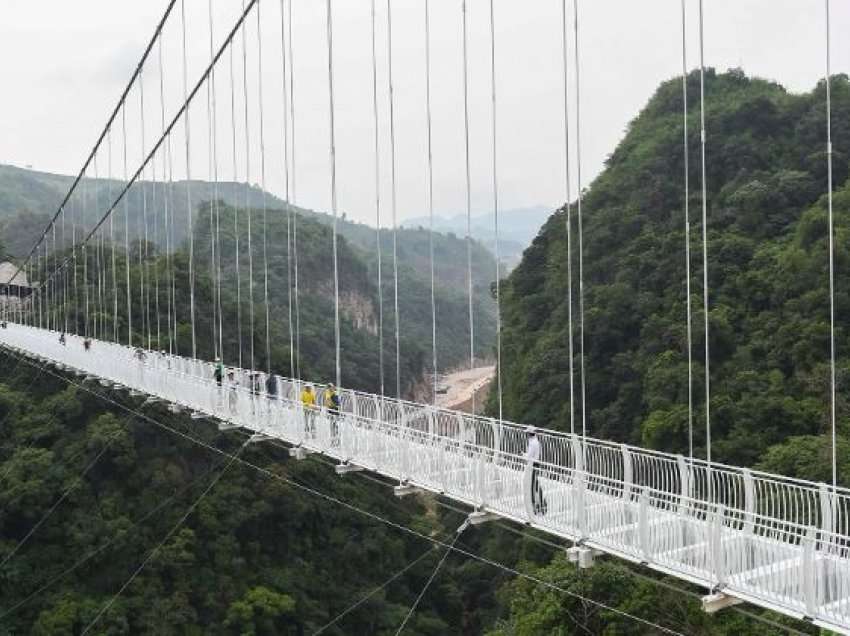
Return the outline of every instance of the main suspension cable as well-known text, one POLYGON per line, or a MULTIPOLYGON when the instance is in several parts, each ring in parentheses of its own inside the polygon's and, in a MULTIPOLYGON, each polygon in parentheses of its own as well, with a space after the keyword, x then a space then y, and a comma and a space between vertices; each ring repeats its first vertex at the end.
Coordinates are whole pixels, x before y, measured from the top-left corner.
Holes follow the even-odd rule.
POLYGON ((259 115, 260 172, 260 182, 262 193, 262 217, 263 221, 262 236, 263 261, 264 271, 263 277, 264 293, 265 327, 265 353, 266 363, 265 367, 267 374, 271 374, 270 318, 269 301, 268 243, 267 235, 268 233, 266 175, 264 120, 264 108, 262 50, 262 36, 261 5, 258 4, 256 12, 257 22, 258 95, 259 115))
POLYGON ((207 487, 192 503, 186 511, 152 551, 148 555, 119 589, 99 611, 83 631, 82 636, 88 633, 110 609, 115 602, 146 566, 160 551, 167 542, 183 524, 206 496, 227 472, 248 445, 249 441, 245 441, 235 454, 231 455, 229 460, 222 469, 210 482, 207 487))
MULTIPOLYGON (((288 9, 289 81, 289 115, 291 130, 291 194, 290 207, 297 202, 296 177, 296 129, 295 106, 294 57, 294 48, 292 30, 293 24, 292 13, 293 0, 289 0, 288 9)), ((292 216, 293 246, 293 263, 295 322, 295 349, 296 379, 301 380, 300 355, 300 311, 299 288, 299 267, 297 234, 298 226, 298 215, 295 211, 292 216)))
MULTIPOLYGON (((324 500, 410 535, 425 539, 436 546, 451 547, 448 543, 359 507, 349 502, 323 492, 249 461, 194 437, 188 433, 174 428, 138 410, 120 403, 106 395, 96 393, 84 385, 47 369, 47 373, 96 397, 183 439, 255 470, 263 475, 290 485, 324 500)), ((668 634, 682 635, 678 632, 575 592, 498 562, 455 546, 451 550, 480 562, 500 569, 506 572, 526 579, 553 590, 559 591, 571 597, 668 634)), ((31 366, 36 364, 12 352, 12 355, 18 357, 31 366)))
POLYGON ((688 378, 688 441, 689 459, 693 460, 693 382, 691 281, 690 230, 689 189, 688 86, 686 19, 686 0, 681 0, 682 72, 683 120, 683 135, 684 219, 685 263, 686 297, 686 335, 688 378))
MULTIPOLYGON (((249 338, 250 368, 253 373, 256 368, 255 345, 255 322, 253 257, 252 236, 253 232, 252 225, 253 210, 251 206, 250 197, 251 162, 250 157, 250 139, 247 62, 247 23, 243 21, 241 28, 242 52, 242 72, 243 106, 245 133, 245 212, 247 216, 248 281, 249 338)), ((243 10, 246 0, 242 0, 243 10)))
POLYGON ((502 369, 502 339, 501 328, 502 324, 501 309, 501 278, 499 216, 499 199, 497 162, 498 156, 497 133, 496 64, 496 48, 494 0, 490 0, 490 43, 491 65, 492 155, 492 179, 494 214, 494 239, 495 269, 496 278, 495 283, 496 305, 496 373, 498 416, 499 420, 503 420, 502 369))
POLYGON ((431 75, 431 46, 430 23, 430 0, 424 0, 425 43, 426 89, 426 119, 427 141, 427 179, 429 223, 429 254, 430 276, 430 294, 432 333, 432 364, 433 368, 432 391, 432 399, 435 406, 437 402, 438 382, 437 349, 437 337, 435 281, 434 238, 434 206, 432 132, 431 75))
POLYGON ((433 553, 433 548, 429 548, 415 559, 410 562, 382 583, 374 588, 355 602, 339 613, 331 620, 314 632, 312 636, 318 636, 329 628, 337 623, 348 614, 355 610, 379 592, 383 590, 418 564, 427 556, 433 553))
POLYGON ((400 325, 398 291, 398 265, 397 242, 397 196, 396 163, 395 118, 394 91, 392 54, 393 49, 391 0, 387 0, 387 46, 389 109, 391 166, 392 226, 393 275, 394 293, 395 346, 396 388, 396 398, 401 399, 400 358, 400 325))
MULTIPOLYGON (((234 226, 234 239, 236 286, 236 310, 238 353, 237 357, 239 368, 243 368, 242 323, 242 305, 241 282, 240 253, 239 210, 239 203, 233 203, 234 226)), ((236 120, 236 108, 235 73, 233 45, 229 49, 229 55, 231 118, 232 165, 234 189, 238 181, 238 166, 236 120)))
POLYGON ((569 102, 568 59, 567 0, 562 0, 561 6, 562 30, 562 64, 564 111, 564 155, 566 200, 564 208, 565 212, 566 239, 567 245, 567 307, 568 331, 569 412, 570 434, 575 434, 574 364, 573 294, 572 287, 573 276, 572 271, 572 240, 571 195, 570 148, 569 102))
POLYGON ((384 340, 384 314, 382 270, 381 221, 380 163, 379 128, 377 90, 376 18, 376 9, 375 0, 371 0, 371 53, 372 75, 372 98, 374 141, 375 208, 376 230, 377 282, 378 308, 378 346, 380 394, 383 399, 385 395, 384 340))
POLYGON ((585 368, 585 330, 583 244, 582 188, 581 157, 581 111, 579 37, 579 17, 578 8, 579 0, 574 0, 574 55, 576 98, 576 128, 575 133, 576 147, 577 209, 579 264, 579 332, 580 382, 582 419, 582 438, 585 439, 587 434, 586 375, 585 368))
MULTIPOLYGON (((210 76, 213 66, 218 63, 226 48, 230 46, 233 39, 246 18, 258 0, 248 0, 248 4, 218 50, 214 59, 202 74, 167 127, 148 153, 142 164, 126 182, 119 192, 116 198, 94 226, 90 229, 79 244, 81 246, 87 243, 111 216, 119 204, 123 201, 126 209, 127 199, 127 194, 142 174, 144 168, 155 156, 163 144, 170 139, 170 135, 179 121, 183 118, 191 103, 210 76)), ((72 263, 74 255, 72 254, 64 259, 60 267, 62 271, 72 263)), ((129 327, 127 332, 131 333, 129 327)), ((126 119, 122 115, 122 120, 126 119)))
POLYGON ((711 469, 712 456, 711 441, 710 396, 710 362, 708 259, 707 222, 706 136, 705 117, 705 75, 704 52, 704 21, 703 0, 699 0, 699 35, 700 57, 700 109, 701 141, 701 178, 702 234, 703 286, 704 340, 705 392, 706 450, 706 457, 708 464, 708 492, 709 500, 713 500, 713 487, 711 469))
POLYGON ((831 43, 830 0, 825 0, 826 56, 826 77, 825 81, 826 97, 827 157, 827 178, 828 190, 827 194, 828 212, 829 306, 830 324, 830 407, 832 484, 834 492, 837 486, 837 449, 836 426, 836 353, 835 330, 834 238, 833 201, 833 163, 832 132, 831 119, 832 115, 831 100, 831 43))
POLYGON ((287 289, 288 319, 290 370, 290 377, 296 379, 295 362, 295 340, 293 318, 293 280, 292 233, 293 211, 290 201, 289 182, 289 122, 287 82, 288 78, 287 67, 287 59, 286 0, 280 0, 280 13, 282 76, 283 146, 284 162, 283 169, 287 223, 287 289))
MULTIPOLYGON (((461 6, 462 18, 462 50, 463 114, 465 181, 466 211, 467 230, 466 235, 467 268, 469 347, 469 356, 470 370, 474 370, 475 364, 473 298, 472 259, 471 191, 470 146, 469 131, 468 40, 467 0, 462 0, 461 6)), ((477 394, 473 383, 471 393, 471 407, 470 411, 474 416, 476 409, 475 398, 477 394)))
POLYGON ((21 271, 28 265, 31 258, 47 235, 51 228, 64 213, 65 209, 83 178, 100 147, 110 131, 120 111, 123 107, 131 89, 135 83, 155 43, 161 40, 161 35, 163 28, 170 16, 176 0, 169 0, 168 4, 131 76, 87 158, 58 207, 51 220, 35 243, 26 257, 17 268, 10 281, 14 280, 21 271))
POLYGON ((197 358, 197 348, 195 318, 195 292, 194 269, 194 213, 191 196, 191 155, 190 112, 188 90, 188 74, 185 0, 181 0, 182 51, 183 55, 183 83, 185 107, 183 111, 184 118, 186 173, 186 190, 189 263, 188 272, 190 296, 191 348, 192 358, 197 358))
POLYGON ((462 530, 468 522, 465 522, 463 526, 456 531, 452 540, 446 548, 444 553, 424 585, 395 633, 395 636, 399 636, 414 613, 420 602, 441 569, 447 558, 454 548, 460 536, 462 530))
POLYGON ((327 0, 326 9, 327 44, 328 54, 328 88, 329 110, 329 123, 330 179, 331 207, 333 216, 332 233, 334 295, 334 328, 335 350, 335 375, 337 388, 341 385, 340 321, 339 300, 339 287, 337 233, 338 214, 337 205, 336 160, 335 133, 335 114, 333 68, 333 34, 332 11, 332 0, 327 0))

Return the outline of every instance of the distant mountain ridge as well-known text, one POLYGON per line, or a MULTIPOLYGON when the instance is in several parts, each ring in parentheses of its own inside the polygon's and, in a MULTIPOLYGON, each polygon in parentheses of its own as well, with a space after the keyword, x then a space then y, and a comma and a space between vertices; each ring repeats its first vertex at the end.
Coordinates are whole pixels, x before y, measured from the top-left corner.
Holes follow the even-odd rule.
MULTIPOLYGON (((179 181, 169 185, 147 181, 133 186, 127 196, 127 213, 122 202, 114 213, 114 233, 117 244, 123 244, 125 218, 130 217, 131 252, 145 234, 142 211, 146 209, 149 222, 147 238, 160 254, 165 248, 162 197, 167 195, 170 212, 174 217, 174 251, 185 251, 189 227, 187 199, 195 211, 195 258, 203 260, 210 249, 203 244, 205 231, 209 245, 209 203, 216 195, 224 204, 222 212, 232 215, 235 208, 254 212, 254 235, 260 229, 259 216, 265 204, 270 234, 277 233, 269 251, 270 269, 274 263, 276 285, 285 289, 285 261, 279 261, 286 250, 287 205, 283 200, 254 186, 231 182, 179 181), (159 234, 153 230, 154 221, 158 222, 159 234)), ((74 178, 0 164, 0 244, 13 259, 25 257, 58 207, 74 178)), ((418 228, 399 228, 397 239, 400 318, 407 351, 415 360, 402 361, 407 367, 407 387, 413 385, 431 346, 430 271, 430 234, 418 228)), ((442 370, 464 363, 468 358, 467 246, 464 239, 448 234, 434 234, 438 361, 442 370)), ((367 332, 375 333, 377 282, 376 228, 339 218, 337 225, 341 239, 340 250, 346 254, 348 273, 356 271, 356 295, 345 300, 358 305, 359 318, 352 332, 362 332, 358 337, 368 340, 367 332)), ((480 242, 474 242, 472 256, 476 356, 489 357, 495 337, 495 303, 490 290, 496 273, 495 260, 480 242)), ((305 284, 322 271, 322 293, 326 292, 327 278, 324 268, 329 241, 325 236, 334 218, 327 213, 291 206, 299 223, 299 256, 302 280, 305 284)), ((81 226, 88 228, 103 215, 106 201, 115 197, 124 184, 116 180, 84 179, 66 209, 65 242, 70 244, 72 234, 71 219, 81 219, 81 226)), ((391 342, 393 293, 392 231, 383 228, 380 232, 382 254, 382 286, 385 314, 385 340, 391 342)), ((315 324, 324 324, 326 306, 321 309, 312 310, 315 324)), ((230 233, 233 221, 222 221, 222 234, 230 233)), ((317 346, 321 339, 318 329, 312 342, 317 346)), ((225 252, 236 243, 221 246, 225 252)))
MULTIPOLYGON (((527 207, 502 210, 499 214, 499 249, 502 262, 506 269, 513 269, 521 259, 523 251, 527 248, 538 234, 542 226, 555 211, 549 207, 539 205, 527 207)), ((481 243, 490 251, 494 253, 495 225, 495 213, 490 212, 473 216, 471 220, 471 237, 481 243)), ((466 213, 449 216, 434 216, 434 230, 443 233, 452 233, 460 237, 466 237, 468 227, 466 213)), ((416 217, 402 222, 402 226, 408 228, 430 228, 430 217, 416 217)))

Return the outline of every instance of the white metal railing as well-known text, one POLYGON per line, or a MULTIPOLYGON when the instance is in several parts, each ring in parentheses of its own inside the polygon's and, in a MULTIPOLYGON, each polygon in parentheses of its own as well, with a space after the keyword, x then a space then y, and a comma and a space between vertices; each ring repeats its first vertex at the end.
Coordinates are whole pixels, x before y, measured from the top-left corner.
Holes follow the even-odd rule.
POLYGON ((542 457, 534 469, 524 457, 527 443, 525 428, 517 424, 345 389, 340 390, 340 414, 335 417, 321 404, 324 385, 315 383, 319 406, 305 410, 298 397, 304 382, 234 368, 234 382, 215 383, 212 363, 94 340, 87 351, 81 338, 67 334, 64 346, 55 332, 11 323, 0 331, 0 343, 109 383, 149 394, 191 410, 349 462, 548 531, 711 588, 719 588, 744 599, 796 617, 808 617, 825 626, 850 634, 850 490, 828 486, 649 450, 537 428, 542 457), (537 471, 547 509, 535 512, 532 499, 532 469, 537 471))

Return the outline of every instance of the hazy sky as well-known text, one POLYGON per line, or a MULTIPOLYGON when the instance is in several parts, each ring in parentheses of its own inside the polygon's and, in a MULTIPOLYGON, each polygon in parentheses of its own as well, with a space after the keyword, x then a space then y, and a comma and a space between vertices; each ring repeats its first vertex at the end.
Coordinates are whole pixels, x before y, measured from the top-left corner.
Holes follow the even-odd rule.
MULTIPOLYGON (((0 58, 3 68, 3 98, 0 102, 0 162, 65 173, 77 172, 107 118, 166 5, 166 0, 2 0, 0 11, 0 58)), ((565 199, 561 0, 495 0, 499 192, 502 208, 558 204, 565 199)), ((585 185, 592 179, 658 83, 681 72, 680 0, 580 0, 581 163, 585 185)), ((824 0, 705 0, 705 64, 722 69, 740 65, 746 72, 776 80, 794 91, 810 90, 825 70, 824 0)), ((339 208, 356 219, 375 223, 375 190, 370 21, 370 0, 334 0, 334 48, 339 208)), ((330 205, 327 62, 325 1, 293 0, 296 120, 296 203, 326 210, 330 205)), ((424 0, 392 0, 399 219, 427 214, 425 108, 424 0)), ((465 188, 460 0, 431 0, 434 205, 439 214, 465 211, 465 188)), ((468 0, 469 36, 470 146, 473 211, 482 213, 492 207, 489 0, 468 0)), ((279 0, 261 0, 264 128, 266 185, 277 194, 284 195, 283 128, 279 0)), ((260 182, 257 18, 248 21, 248 162, 246 166, 241 38, 234 49, 237 134, 237 179, 260 182)), ((378 85, 382 224, 391 219, 386 39, 386 0, 377 0, 378 85)), ((227 54, 216 71, 216 131, 219 178, 233 179, 230 66, 227 54)), ((179 2, 163 38, 166 119, 171 119, 183 94, 179 2)), ((209 61, 208 0, 186 0, 190 87, 209 61)), ((210 177, 206 92, 191 109, 192 177, 210 177)), ((832 0, 833 72, 850 72, 850 2, 832 0)), ((146 146, 161 132, 157 55, 144 73, 146 146)), ((135 89, 127 112, 128 166, 132 173, 141 159, 141 95, 135 89)), ((216 49, 241 8, 241 0, 213 0, 216 49)), ((687 0, 689 68, 698 64, 697 0, 687 0)), ((183 126, 176 129, 173 144, 175 178, 186 176, 183 126)), ((570 114, 575 142, 575 76, 570 68, 570 114)), ((115 140, 112 174, 121 173, 121 145, 115 140)), ((101 177, 109 171, 106 147, 98 156, 101 177)), ((575 145, 570 154, 576 167, 575 145)))

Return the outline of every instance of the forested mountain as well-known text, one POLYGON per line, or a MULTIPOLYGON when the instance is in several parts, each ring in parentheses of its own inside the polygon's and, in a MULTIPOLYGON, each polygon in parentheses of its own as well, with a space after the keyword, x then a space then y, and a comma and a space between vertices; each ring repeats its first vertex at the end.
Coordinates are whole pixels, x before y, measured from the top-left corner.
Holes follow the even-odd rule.
MULTIPOLYGON (((166 266, 166 227, 171 227, 170 248, 177 251, 177 277, 188 281, 188 200, 195 209, 195 257, 203 266, 210 259, 209 211, 222 208, 219 226, 224 238, 219 257, 224 271, 235 274, 223 281, 223 299, 234 307, 227 315, 236 317, 234 216, 239 218, 241 273, 247 291, 248 271, 247 209, 251 211, 256 300, 262 300, 262 219, 268 222, 267 252, 270 265, 270 301, 276 320, 275 342, 281 344, 276 357, 288 372, 288 304, 288 223, 298 224, 298 253, 300 273, 303 346, 327 353, 332 346, 331 307, 331 215, 293 206, 294 221, 282 200, 255 187, 229 182, 174 182, 171 186, 144 181, 133 186, 113 214, 112 231, 118 242, 122 241, 126 217, 130 219, 128 230, 134 262, 138 262, 140 239, 147 238, 144 254, 151 279, 166 266), (165 196, 171 221, 165 226, 165 196), (223 207, 209 204, 217 196, 223 207)), ((343 283, 340 289, 344 305, 343 339, 351 386, 378 388, 378 309, 376 229, 342 218, 338 219, 343 283)), ((399 312, 405 384, 408 389, 418 380, 431 348, 430 269, 430 232, 400 227, 397 234, 399 312)), ((73 178, 0 165, 0 234, 12 258, 27 254, 72 182, 73 178)), ((438 365, 442 371, 468 362, 467 241, 454 235, 434 234, 438 365)), ((495 304, 490 289, 496 274, 495 260, 480 243, 471 243, 476 356, 489 357, 495 334, 495 304)), ((65 243, 69 245, 80 229, 72 230, 71 219, 88 229, 124 187, 118 180, 83 179, 66 209, 65 243)), ((381 237, 386 377, 395 379, 394 289, 391 230, 382 229, 381 237)), ((200 269, 199 306, 212 310, 209 264, 200 269)), ((314 357, 323 378, 332 366, 332 356, 314 357)), ((250 343, 247 292, 243 341, 250 343)), ((135 324, 142 325, 143 315, 135 316, 135 324)), ((229 333, 235 343, 235 322, 229 333)), ((134 271, 134 290, 139 275, 134 271)), ((201 312, 199 321, 209 319, 201 312)))
MULTIPOLYGON (((733 72, 707 75, 708 236, 714 457, 731 463, 750 466, 763 460, 766 449, 793 436, 822 434, 828 421, 828 295, 826 223, 825 85, 807 94, 791 94, 777 84, 733 72)), ((687 449, 687 391, 681 80, 664 83, 633 124, 584 198, 588 428, 594 435, 678 452, 687 449)), ((504 357, 506 408, 513 417, 563 429, 568 427, 566 246, 564 213, 552 217, 504 288, 504 357)), ((845 284, 849 191, 845 186, 850 152, 850 85, 844 75, 833 80, 833 119, 837 268, 838 351, 848 351, 850 333, 845 325, 850 288, 845 284)), ((699 113, 697 101, 689 111, 690 190, 695 394, 698 453, 703 454, 702 293, 699 113)), ((699 76, 689 76, 689 90, 698 94, 699 76)), ((841 358, 841 379, 846 374, 847 355, 841 358)), ((842 409, 839 422, 844 430, 847 413, 842 409)))
MULTIPOLYGON (((827 397, 828 347, 823 83, 807 94, 791 94, 775 83, 711 70, 707 78, 709 273, 715 458, 815 479, 828 478, 827 397)), ((338 478, 317 456, 296 463, 273 445, 251 445, 243 457, 268 473, 235 464, 115 604, 102 625, 109 634, 312 634, 429 549, 426 542, 298 488, 305 485, 432 537, 450 537, 462 518, 437 497, 398 501, 364 474, 338 478)), ((0 352, 0 559, 6 556, 71 485, 70 495, 18 553, 0 568, 0 634, 78 634, 171 528, 221 465, 220 457, 142 419, 0 352), (94 557, 65 577, 53 580, 74 562, 100 549, 94 557), (81 472, 103 448, 103 456, 76 482, 81 472)), ((589 430, 593 435, 676 451, 687 449, 681 79, 664 83, 633 123, 584 200, 589 430)), ((611 558, 586 571, 567 563, 562 546, 523 528, 497 522, 465 531, 456 546, 568 591, 545 587, 458 553, 449 557, 404 633, 414 635, 656 634, 656 629, 628 618, 624 611, 687 634, 769 636, 782 630, 731 609, 710 617, 699 609, 700 590, 611 558)), ((512 420, 568 429, 565 216, 561 210, 551 217, 502 288, 505 412, 512 420)), ((342 284, 354 294, 344 298, 343 376, 355 386, 376 382, 373 269, 355 239, 340 242, 342 284)), ((305 241, 303 374, 329 378, 329 228, 304 217, 298 222, 305 241)), ((848 290, 850 82, 843 76, 833 80, 838 343, 841 389, 847 384, 848 290)), ((442 554, 434 551, 323 634, 393 634, 442 554)), ((702 456, 700 202, 698 109, 690 111, 696 454, 702 456)), ((286 250, 270 258, 273 367, 288 369, 286 250)), ((196 226, 200 347, 212 351, 209 208, 201 205, 196 226)), ((236 356, 235 234, 222 233, 226 358, 236 356)), ((242 439, 155 405, 143 409, 153 420, 232 451, 242 439)), ((181 346, 187 345, 187 257, 184 250, 175 257, 181 346)), ((422 281, 411 276, 400 318, 429 310, 422 281)), ((402 344, 405 378, 421 367, 430 340, 402 344)), ((846 484, 850 473, 847 414, 840 401, 840 476, 846 484)), ((811 635, 819 632, 810 625, 747 608, 753 613, 811 635)), ((133 290, 145 269, 144 249, 131 249, 133 290)), ((269 224, 269 240, 285 246, 285 215, 269 224)), ((147 272, 168 273, 166 257, 150 249, 147 272)), ((139 410, 143 400, 112 391, 110 398, 139 410)), ((232 227, 237 210, 221 206, 222 228, 232 227)), ((262 358, 265 343, 260 314, 254 348, 262 358)), ((263 297, 262 271, 255 269, 255 300, 263 297)), ((256 223, 251 238, 256 250, 263 240, 256 223)), ((688 88, 696 94, 700 78, 690 75, 688 88)), ((143 326, 140 302, 133 324, 143 326)), ((242 259, 248 236, 239 232, 242 259)))
MULTIPOLYGON (((792 94, 776 83, 749 77, 736 70, 721 74, 710 70, 706 78, 708 263, 713 457, 717 460, 825 482, 831 481, 829 425, 829 319, 827 238, 825 81, 806 94, 792 94)), ((664 82, 632 124, 583 199, 588 433, 598 437, 687 454, 688 436, 685 282, 682 88, 680 78, 664 82)), ((516 420, 569 431, 566 218, 562 209, 548 221, 502 289, 504 400, 506 414, 516 420)), ((848 244, 850 237, 850 84, 844 75, 832 79, 836 242, 836 320, 838 360, 839 480, 850 486, 850 426, 845 397, 850 359, 848 244)), ((502 634, 554 634, 564 622, 578 621, 591 633, 644 633, 611 614, 573 602, 565 605, 557 591, 540 596, 526 580, 506 588, 502 597, 513 611, 502 634)), ((689 101, 689 139, 695 455, 705 456, 699 101, 689 101)), ((668 618, 679 611, 658 589, 637 584, 615 564, 582 577, 558 558, 538 574, 572 589, 610 598, 623 607, 665 607, 668 618)), ((698 624, 682 615, 679 629, 687 633, 755 633, 755 627, 698 624)), ((688 76, 688 92, 699 95, 699 74, 688 76)), ((578 357, 578 306, 574 308, 578 357)), ((577 397, 575 415, 582 417, 577 397)))

